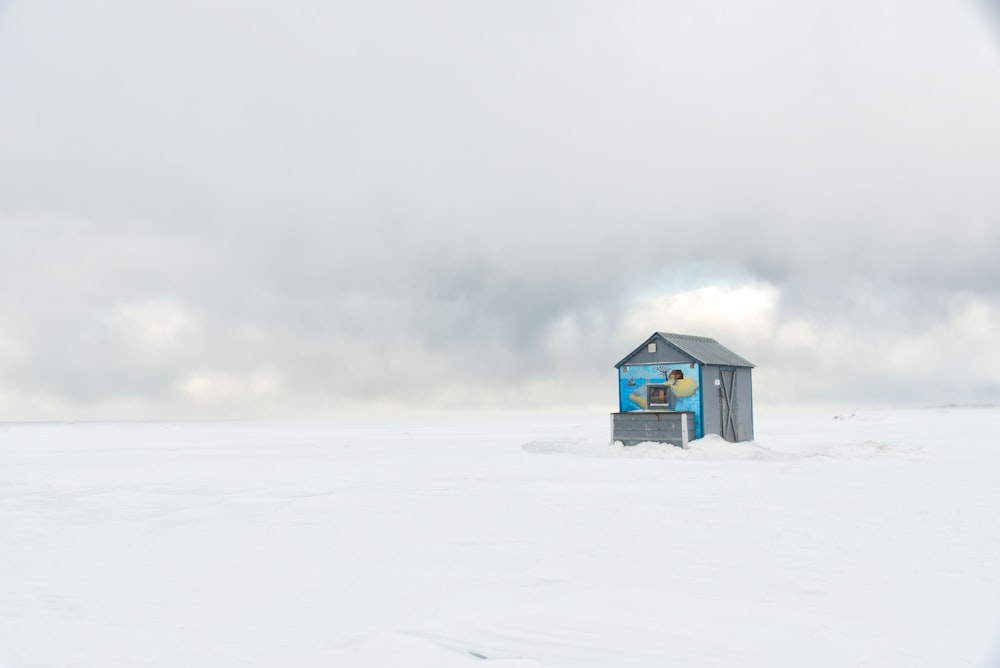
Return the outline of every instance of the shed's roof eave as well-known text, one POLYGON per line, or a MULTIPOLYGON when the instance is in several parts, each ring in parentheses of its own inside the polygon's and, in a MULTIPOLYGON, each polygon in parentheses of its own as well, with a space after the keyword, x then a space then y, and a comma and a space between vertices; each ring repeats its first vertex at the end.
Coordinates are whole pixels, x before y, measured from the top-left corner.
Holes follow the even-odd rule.
POLYGON ((618 369, 655 339, 659 338, 672 347, 702 364, 753 368, 754 364, 723 346, 712 338, 664 332, 656 332, 614 366, 618 369))

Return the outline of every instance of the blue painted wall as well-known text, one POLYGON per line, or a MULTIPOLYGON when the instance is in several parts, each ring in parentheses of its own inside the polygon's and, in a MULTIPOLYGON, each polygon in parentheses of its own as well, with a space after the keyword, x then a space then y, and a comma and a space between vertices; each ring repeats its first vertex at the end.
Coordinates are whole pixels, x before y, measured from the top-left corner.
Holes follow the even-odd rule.
POLYGON ((674 399, 670 409, 676 411, 692 411, 695 415, 696 438, 703 438, 703 407, 701 381, 701 365, 689 363, 677 364, 630 364, 619 367, 619 387, 620 411, 624 412, 648 410, 647 399, 649 385, 669 387, 674 399))

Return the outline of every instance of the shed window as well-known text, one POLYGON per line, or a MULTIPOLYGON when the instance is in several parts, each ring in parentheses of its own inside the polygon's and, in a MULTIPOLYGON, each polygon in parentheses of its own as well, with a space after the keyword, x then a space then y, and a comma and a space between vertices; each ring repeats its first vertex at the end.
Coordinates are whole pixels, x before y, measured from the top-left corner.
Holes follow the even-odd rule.
POLYGON ((671 397, 669 389, 666 385, 659 385, 649 384, 647 387, 647 405, 650 409, 657 408, 671 408, 671 397))
POLYGON ((650 342, 647 347, 648 353, 655 353, 657 349, 657 344, 654 342, 650 342))

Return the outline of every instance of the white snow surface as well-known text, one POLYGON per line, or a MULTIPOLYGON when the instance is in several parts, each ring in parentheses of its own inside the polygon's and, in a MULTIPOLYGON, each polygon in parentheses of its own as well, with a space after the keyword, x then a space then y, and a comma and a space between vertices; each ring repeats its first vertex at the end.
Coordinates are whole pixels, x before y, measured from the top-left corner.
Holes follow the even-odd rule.
POLYGON ((1000 407, 971 407, 818 413, 758 412, 755 443, 729 444, 715 437, 695 441, 689 450, 648 443, 630 448, 608 444, 608 416, 386 419, 343 423, 0 424, 0 665, 5 668, 232 667, 742 667, 1000 667, 1000 407))

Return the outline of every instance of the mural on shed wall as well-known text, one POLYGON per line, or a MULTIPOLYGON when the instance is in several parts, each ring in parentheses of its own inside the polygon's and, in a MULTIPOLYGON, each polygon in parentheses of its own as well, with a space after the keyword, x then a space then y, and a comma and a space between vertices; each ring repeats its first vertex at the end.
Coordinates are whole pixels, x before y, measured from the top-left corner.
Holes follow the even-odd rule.
POLYGON ((646 364, 622 366, 619 371, 621 411, 625 412, 641 410, 657 410, 690 411, 695 412, 696 432, 701 433, 700 416, 701 396, 698 380, 699 374, 698 365, 684 363, 682 364, 646 364))

